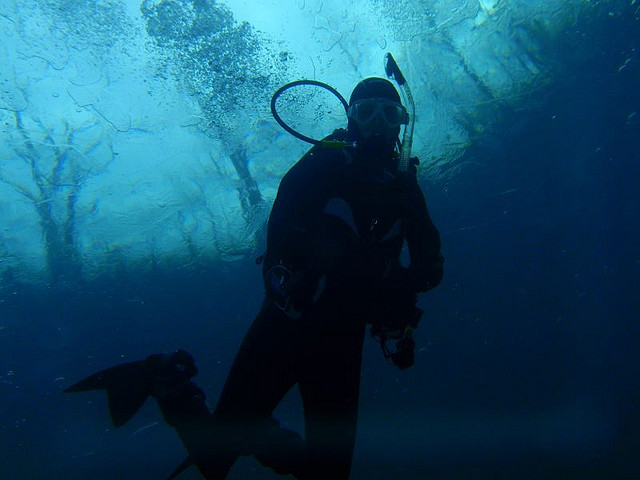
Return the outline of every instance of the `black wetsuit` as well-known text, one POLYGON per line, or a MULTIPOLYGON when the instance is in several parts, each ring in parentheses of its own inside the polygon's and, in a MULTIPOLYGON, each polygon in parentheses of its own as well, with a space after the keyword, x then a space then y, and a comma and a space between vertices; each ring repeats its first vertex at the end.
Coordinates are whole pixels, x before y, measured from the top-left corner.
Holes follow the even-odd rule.
POLYGON ((191 406, 184 402, 160 401, 165 417, 177 430, 206 479, 223 479, 239 455, 253 455, 262 463, 280 473, 290 473, 300 479, 347 479, 350 472, 355 438, 363 340, 366 324, 401 326, 415 309, 415 295, 437 285, 443 276, 439 233, 430 218, 422 192, 413 173, 395 176, 395 158, 372 160, 357 149, 332 150, 314 147, 283 178, 270 216, 264 269, 267 295, 262 308, 245 338, 234 362, 213 415, 209 415, 196 398, 191 406), (281 427, 271 414, 288 391, 298 384, 304 408, 305 437, 281 427), (273 266, 284 267, 291 275, 286 279, 286 293, 274 292, 273 282, 284 278, 273 274, 273 266), (409 268, 401 267, 399 259, 404 239, 409 247, 410 263, 409 268), (282 309, 287 305, 293 307, 293 313, 282 309))

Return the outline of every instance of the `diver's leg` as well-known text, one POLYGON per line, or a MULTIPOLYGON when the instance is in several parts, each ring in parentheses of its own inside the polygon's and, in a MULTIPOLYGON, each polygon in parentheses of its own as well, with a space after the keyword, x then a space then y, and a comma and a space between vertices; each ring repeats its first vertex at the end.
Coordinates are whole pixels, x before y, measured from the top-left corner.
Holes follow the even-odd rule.
POLYGON ((175 428, 196 465, 207 479, 224 479, 232 465, 240 455, 253 455, 263 464, 282 474, 290 473, 296 475, 306 464, 306 445, 298 433, 281 427, 272 416, 273 410, 296 381, 297 350, 300 345, 301 329, 299 323, 289 318, 274 306, 265 303, 246 335, 232 365, 213 415, 209 415, 204 402, 204 393, 189 381, 169 389, 167 393, 155 395, 166 422, 175 428))
POLYGON ((237 353, 225 383, 215 410, 216 415, 237 419, 248 418, 261 418, 268 417, 287 392, 295 384, 294 371, 292 365, 298 340, 300 328, 296 321, 289 318, 278 308, 269 303, 265 303, 246 335, 237 353))
POLYGON ((356 434, 358 403, 361 371, 362 348, 365 329, 364 325, 348 324, 354 322, 353 318, 342 318, 345 328, 338 327, 325 329, 314 341, 308 342, 306 360, 302 363, 303 371, 301 375, 300 386, 305 416, 305 436, 309 457, 308 470, 302 479, 320 479, 347 480, 350 473, 356 434))
POLYGON ((193 460, 206 478, 223 479, 239 455, 254 455, 262 463, 280 473, 294 473, 304 453, 304 443, 298 433, 280 427, 271 415, 274 409, 294 383, 295 350, 299 343, 300 329, 298 323, 289 318, 273 305, 265 304, 247 333, 232 365, 213 415, 209 415, 205 405, 204 393, 191 382, 186 382, 155 395, 166 422, 175 428, 193 460))
POLYGON ((226 446, 223 440, 219 437, 215 418, 210 412, 206 404, 206 399, 203 391, 193 383, 189 381, 173 387, 170 391, 153 395, 158 404, 166 423, 173 427, 178 434, 189 454, 189 464, 193 464, 197 467, 204 478, 208 480, 222 480, 226 477, 231 466, 226 460, 225 450, 226 446))
POLYGON ((66 392, 80 392, 92 390, 106 390, 109 402, 109 408, 112 420, 117 428, 131 419, 149 396, 153 396, 157 401, 166 422, 175 428, 190 454, 190 463, 195 463, 207 480, 219 480, 225 477, 226 471, 208 457, 202 455, 202 446, 208 446, 206 452, 210 452, 211 422, 213 418, 206 405, 204 393, 190 380, 197 372, 193 357, 187 352, 180 350, 173 353, 151 355, 144 360, 125 363, 98 372, 65 389, 66 392))
POLYGON ((227 475, 230 465, 223 461, 224 442, 220 441, 216 431, 216 422, 207 405, 204 392, 190 380, 197 373, 194 358, 183 350, 172 354, 150 355, 144 363, 150 365, 153 374, 148 377, 150 393, 156 400, 166 423, 175 429, 190 455, 184 466, 194 464, 206 480, 223 480, 227 475))
POLYGON ((227 459, 232 464, 239 455, 253 455, 262 463, 280 473, 294 473, 298 460, 304 452, 304 443, 298 433, 281 427, 272 416, 272 412, 296 381, 296 353, 301 332, 299 322, 291 319, 272 304, 266 302, 246 335, 236 356, 215 409, 214 415, 228 445, 232 446, 227 459))
MULTIPOLYGON (((364 325, 345 326, 352 318, 336 322, 338 326, 325 328, 321 318, 309 323, 290 319, 274 306, 265 305, 249 330, 235 358, 213 415, 201 421, 196 409, 179 410, 189 404, 183 398, 175 404, 178 408, 165 417, 177 430, 201 471, 215 472, 210 478, 223 479, 239 455, 253 455, 264 465, 281 474, 291 474, 300 480, 331 479, 348 479, 355 437, 362 346, 364 325), (300 384, 305 411, 306 441, 297 433, 281 427, 271 413, 297 380, 300 384), (180 418, 177 423, 170 418, 180 418)), ((198 397, 198 391, 191 389, 193 398, 198 397)))

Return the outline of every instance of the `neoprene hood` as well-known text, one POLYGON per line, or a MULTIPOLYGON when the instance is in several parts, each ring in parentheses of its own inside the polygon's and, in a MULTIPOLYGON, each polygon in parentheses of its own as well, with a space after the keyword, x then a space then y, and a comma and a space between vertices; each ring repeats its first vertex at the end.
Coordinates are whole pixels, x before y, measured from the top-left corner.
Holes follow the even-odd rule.
POLYGON ((352 93, 349 102, 349 107, 358 101, 371 98, 383 98, 401 104, 401 100, 399 94, 391 82, 383 78, 374 77, 370 77, 363 80, 357 84, 352 93))

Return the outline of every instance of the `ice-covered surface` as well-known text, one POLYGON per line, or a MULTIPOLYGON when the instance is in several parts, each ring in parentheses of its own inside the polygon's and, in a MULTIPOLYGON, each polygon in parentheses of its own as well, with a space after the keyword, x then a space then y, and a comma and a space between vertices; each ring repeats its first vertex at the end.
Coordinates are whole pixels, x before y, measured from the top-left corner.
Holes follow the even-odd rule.
MULTIPOLYGON (((162 265, 185 267, 233 259, 256 249, 256 234, 265 220, 282 175, 308 146, 282 132, 269 115, 268 104, 274 88, 296 78, 314 78, 331 84, 347 97, 356 82, 369 75, 383 76, 383 54, 392 52, 410 82, 418 107, 414 153, 422 158, 421 178, 437 182, 446 181, 465 165, 465 149, 492 136, 501 125, 502 112, 536 107, 561 71, 556 49, 558 37, 578 37, 579 20, 611 7, 612 2, 493 0, 453 0, 416 1, 354 0, 347 5, 341 0, 249 1, 203 2, 162 0, 138 2, 21 1, 11 0, 0 5, 0 222, 0 273, 5 279, 41 283, 67 278, 89 279, 118 270, 162 265)), ((342 125, 340 116, 314 104, 314 96, 293 107, 293 111, 317 111, 299 124, 302 131, 320 125, 325 134, 342 125)))

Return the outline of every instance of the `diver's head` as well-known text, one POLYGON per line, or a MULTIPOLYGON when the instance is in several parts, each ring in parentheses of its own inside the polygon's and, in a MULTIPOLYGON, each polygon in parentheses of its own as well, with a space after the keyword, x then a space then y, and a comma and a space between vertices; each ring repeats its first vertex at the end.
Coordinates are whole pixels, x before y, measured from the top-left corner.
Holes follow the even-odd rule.
POLYGON ((408 123, 409 117, 407 111, 402 104, 399 94, 391 82, 383 78, 371 77, 358 83, 351 94, 348 111, 348 130, 365 146, 386 151, 394 149, 395 143, 400 131, 400 126, 408 123))

